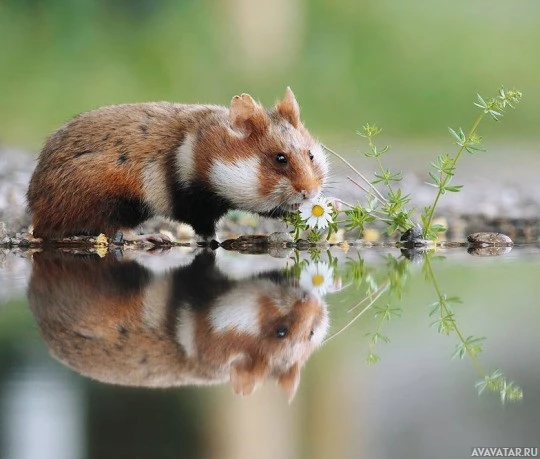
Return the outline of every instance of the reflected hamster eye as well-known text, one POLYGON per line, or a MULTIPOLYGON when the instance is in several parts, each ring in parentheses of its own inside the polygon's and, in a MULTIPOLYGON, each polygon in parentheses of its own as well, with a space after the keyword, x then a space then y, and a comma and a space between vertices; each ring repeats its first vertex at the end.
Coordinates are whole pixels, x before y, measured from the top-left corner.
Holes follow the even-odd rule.
POLYGON ((314 158, 314 156, 311 151, 308 151, 309 158, 312 162, 314 158))
POLYGON ((287 157, 282 153, 278 153, 276 156, 276 160, 279 164, 283 164, 284 165, 288 163, 287 157))
POLYGON ((277 338, 282 339, 286 337, 288 333, 288 327, 284 327, 286 326, 278 328, 275 330, 275 334, 277 338))

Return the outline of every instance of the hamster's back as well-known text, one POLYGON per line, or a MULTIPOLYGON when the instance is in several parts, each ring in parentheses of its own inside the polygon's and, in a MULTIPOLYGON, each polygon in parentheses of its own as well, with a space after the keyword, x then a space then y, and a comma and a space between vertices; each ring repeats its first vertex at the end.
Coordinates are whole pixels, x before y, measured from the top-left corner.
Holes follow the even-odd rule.
POLYGON ((184 105, 165 102, 116 105, 104 107, 78 115, 50 136, 43 147, 27 193, 29 209, 33 216, 34 236, 44 238, 61 237, 73 234, 86 234, 113 233, 122 226, 133 227, 150 217, 150 211, 143 198, 143 173, 154 173, 162 183, 167 175, 169 158, 182 141, 185 132, 193 121, 193 111, 203 116, 206 107, 184 105))

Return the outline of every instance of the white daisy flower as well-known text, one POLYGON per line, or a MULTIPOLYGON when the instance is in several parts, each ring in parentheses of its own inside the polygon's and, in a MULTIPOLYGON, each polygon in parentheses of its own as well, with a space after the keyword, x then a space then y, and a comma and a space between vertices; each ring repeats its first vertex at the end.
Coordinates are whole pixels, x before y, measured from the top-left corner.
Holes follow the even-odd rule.
POLYGON ((322 229, 327 228, 332 219, 331 213, 332 209, 331 205, 328 199, 323 197, 321 197, 313 201, 304 203, 299 209, 301 217, 311 228, 318 228, 322 229))
POLYGON ((325 262, 317 262, 315 263, 311 263, 302 270, 299 283, 301 288, 307 291, 316 293, 322 296, 326 294, 329 289, 333 291, 333 269, 325 262))

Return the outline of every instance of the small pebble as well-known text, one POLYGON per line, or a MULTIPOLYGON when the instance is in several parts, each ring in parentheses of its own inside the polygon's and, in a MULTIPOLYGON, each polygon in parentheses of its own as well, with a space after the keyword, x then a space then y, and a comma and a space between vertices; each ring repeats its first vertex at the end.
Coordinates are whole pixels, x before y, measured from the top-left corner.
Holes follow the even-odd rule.
POLYGON ((309 241, 304 239, 299 239, 296 241, 296 245, 297 249, 301 250, 305 250, 309 249, 311 245, 309 241))
POLYGON ((508 247, 513 246, 513 242, 511 238, 505 234, 499 233, 479 232, 468 235, 467 239, 473 247, 482 247, 495 246, 508 247))
POLYGON ((468 244, 464 242, 452 241, 442 241, 439 243, 439 247, 442 248, 455 248, 466 247, 468 244))
POLYGON ((363 232, 363 239, 366 241, 373 242, 377 242, 379 241, 381 237, 381 233, 377 230, 372 228, 365 228, 363 232))
POLYGON ((482 257, 487 257, 504 255, 508 253, 512 250, 512 246, 491 246, 487 247, 469 247, 466 251, 471 255, 482 257))
POLYGON ((289 243, 293 241, 293 239, 290 233, 282 232, 275 232, 271 234, 270 234, 267 239, 268 243, 272 245, 278 245, 285 244, 289 243))
MULTIPOLYGON (((219 248, 220 247, 220 243, 214 239, 213 240, 209 242, 208 246, 211 250, 215 250, 219 248)), ((170 242, 169 240, 169 244, 170 246, 170 242)))
POLYGON ((404 247, 400 249, 403 256, 411 261, 416 263, 420 263, 424 261, 424 254, 430 250, 426 247, 404 247))
POLYGON ((122 231, 118 231, 114 234, 112 242, 115 245, 123 245, 124 241, 124 236, 122 231))
POLYGON ((235 239, 227 239, 220 244, 223 249, 228 250, 234 250, 235 239))
POLYGON ((358 239, 354 241, 353 240, 352 245, 356 247, 361 247, 368 248, 373 246, 373 243, 369 241, 366 241, 362 239, 358 239))
POLYGON ((424 240, 421 229, 417 227, 413 227, 408 230, 404 232, 400 239, 401 245, 404 247, 418 247, 430 245, 432 242, 425 239, 424 240))
POLYGON ((337 244, 343 242, 345 238, 345 232, 343 228, 339 228, 337 232, 332 233, 332 234, 328 240, 329 244, 337 244))
POLYGON ((263 235, 242 235, 236 239, 237 243, 237 244, 245 246, 248 245, 256 245, 260 246, 264 245, 268 245, 268 237, 263 235))
POLYGON ((238 251, 242 253, 266 253, 268 246, 268 237, 259 235, 246 235, 238 237, 237 239, 231 239, 223 241, 220 245, 218 242, 216 247, 209 246, 212 248, 216 248, 220 246, 226 250, 234 250, 238 251))
POLYGON ((293 249, 281 247, 270 247, 268 250, 268 254, 274 258, 279 258, 284 259, 290 257, 293 249))
POLYGON ((347 253, 350 247, 348 242, 346 240, 341 242, 340 242, 336 245, 342 249, 344 253, 347 253))

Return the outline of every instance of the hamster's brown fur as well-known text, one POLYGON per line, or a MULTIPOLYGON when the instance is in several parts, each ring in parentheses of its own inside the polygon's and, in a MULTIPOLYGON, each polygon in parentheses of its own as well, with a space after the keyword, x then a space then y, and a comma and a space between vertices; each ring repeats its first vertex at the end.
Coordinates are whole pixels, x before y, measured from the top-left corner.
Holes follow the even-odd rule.
POLYGON ((297 208, 306 200, 317 196, 325 182, 328 168, 323 150, 300 122, 298 104, 290 88, 272 110, 266 110, 246 94, 234 97, 229 108, 213 105, 187 105, 165 102, 129 104, 104 107, 78 115, 50 136, 42 150, 27 193, 28 202, 36 238, 52 239, 77 234, 105 234, 111 237, 118 229, 132 228, 156 214, 192 225, 196 233, 206 239, 214 237, 216 223, 229 209, 236 208, 264 215, 277 216, 297 208))

